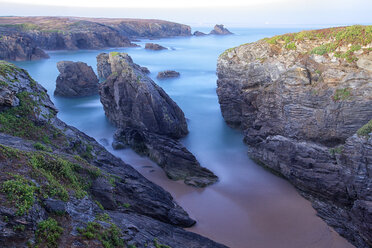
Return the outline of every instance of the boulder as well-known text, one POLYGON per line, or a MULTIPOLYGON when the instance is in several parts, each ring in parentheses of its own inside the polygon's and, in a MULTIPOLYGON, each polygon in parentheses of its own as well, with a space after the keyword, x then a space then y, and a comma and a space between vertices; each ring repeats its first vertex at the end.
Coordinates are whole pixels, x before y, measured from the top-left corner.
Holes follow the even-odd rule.
POLYGON ((171 78, 179 77, 180 75, 180 73, 173 70, 168 70, 160 72, 159 72, 157 76, 158 79, 162 79, 171 78))
POLYGON ((158 44, 152 43, 146 43, 145 45, 145 49, 152 50, 167 50, 167 48, 162 46, 158 44))
POLYGON ((234 33, 231 32, 221 24, 222 25, 217 25, 217 23, 214 27, 214 28, 210 33, 210 34, 215 35, 229 35, 234 33))
POLYGON ((98 93, 98 85, 99 87, 98 79, 93 70, 91 66, 89 66, 85 63, 81 62, 63 61, 57 62, 57 67, 60 73, 56 81, 56 88, 54 94, 56 95, 70 97, 77 97, 94 95, 98 93))

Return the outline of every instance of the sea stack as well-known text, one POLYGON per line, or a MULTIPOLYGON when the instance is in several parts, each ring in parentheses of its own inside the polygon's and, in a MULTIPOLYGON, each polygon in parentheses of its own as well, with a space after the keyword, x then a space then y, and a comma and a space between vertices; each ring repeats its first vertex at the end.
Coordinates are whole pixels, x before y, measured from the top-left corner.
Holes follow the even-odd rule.
POLYGON ((102 68, 98 66, 98 72, 103 75, 102 71, 108 71, 106 66, 110 65, 111 74, 100 86, 100 96, 107 118, 119 128, 115 135, 115 140, 126 144, 130 146, 139 153, 148 156, 162 167, 166 172, 168 177, 174 180, 183 180, 187 184, 199 187, 204 187, 217 181, 217 177, 210 171, 200 166, 194 155, 192 155, 177 139, 185 136, 188 132, 186 120, 183 112, 173 100, 167 95, 165 91, 146 75, 141 66, 134 63, 129 55, 125 53, 113 52, 107 55, 100 54, 97 58, 106 61, 98 61, 97 65, 104 65, 102 68))
POLYGON ((56 81, 56 88, 54 94, 56 95, 68 97, 77 97, 88 96, 98 94, 98 85, 99 87, 98 79, 93 70, 91 66, 89 66, 85 63, 81 62, 63 61, 57 62, 57 67, 60 73, 56 81))
POLYGON ((215 35, 229 35, 234 33, 231 32, 221 24, 222 25, 217 25, 217 23, 214 27, 214 28, 210 33, 210 34, 215 35))

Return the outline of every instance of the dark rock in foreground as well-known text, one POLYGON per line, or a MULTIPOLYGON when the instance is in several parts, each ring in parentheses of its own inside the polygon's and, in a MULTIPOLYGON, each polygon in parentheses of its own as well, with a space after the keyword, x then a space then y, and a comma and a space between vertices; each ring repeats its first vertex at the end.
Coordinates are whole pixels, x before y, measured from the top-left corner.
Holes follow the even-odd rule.
POLYGON ((195 223, 179 205, 173 201, 172 196, 161 188, 146 179, 130 166, 112 155, 92 138, 59 120, 56 115, 57 111, 45 90, 29 76, 27 72, 8 63, 0 61, 2 92, 7 92, 6 102, 1 93, 0 100, 0 116, 2 121, 0 129, 0 166, 1 170, 0 183, 1 187, 0 196, 0 241, 2 247, 27 247, 31 246, 46 247, 126 247, 130 246, 154 248, 165 245, 184 248, 191 247, 225 247, 199 235, 184 230, 179 227, 189 227, 195 223), (15 199, 13 193, 18 194, 15 199))
POLYGON ((81 62, 63 61, 57 62, 57 67, 60 73, 56 81, 56 88, 54 94, 56 95, 68 97, 73 97, 88 96, 98 94, 98 85, 99 87, 98 79, 93 70, 91 66, 89 66, 85 63, 81 62))
POLYGON ((171 78, 179 77, 180 75, 180 73, 172 70, 168 70, 160 72, 159 72, 157 76, 158 79, 162 79, 171 78))
POLYGON ((152 50, 167 50, 167 48, 162 46, 158 44, 152 43, 146 43, 145 45, 145 49, 152 50))
POLYGON ((367 33, 367 27, 358 26, 318 30, 278 36, 226 50, 218 59, 218 87, 217 91, 223 116, 228 124, 244 130, 244 141, 250 146, 249 153, 251 157, 273 170, 281 174, 297 187, 304 196, 311 200, 320 217, 356 246, 362 248, 371 247, 372 243, 372 167, 372 82, 371 52, 363 43, 363 38, 367 33), (336 44, 337 37, 346 37, 350 32, 354 32, 347 42, 341 40, 336 44), (348 43, 355 44, 349 47, 348 43))
POLYGON ((214 183, 219 179, 209 170, 200 166, 194 155, 187 150, 182 144, 175 140, 162 135, 160 135, 136 129, 126 128, 128 129, 119 129, 115 135, 115 140, 127 144, 134 149, 137 153, 148 156, 162 168, 163 168, 169 178, 173 180, 184 180, 185 184, 197 187, 205 187, 214 183))
POLYGON ((192 34, 195 36, 205 36, 208 35, 204 33, 199 31, 196 31, 192 34))
POLYGON ((140 66, 134 63, 130 57, 124 53, 112 53, 108 54, 102 54, 97 57, 98 61, 98 72, 102 75, 106 75, 109 71, 111 74, 100 86, 100 93, 101 99, 106 115, 119 129, 116 135, 116 140, 113 145, 119 148, 128 145, 139 153, 148 156, 162 167, 170 178, 174 180, 184 180, 187 184, 199 187, 204 187, 217 181, 217 177, 211 172, 201 166, 193 155, 180 143, 176 139, 183 137, 188 133, 186 120, 182 111, 174 101, 157 85, 145 74, 140 66))
POLYGON ((222 25, 217 25, 217 23, 214 27, 214 28, 210 33, 210 34, 215 35, 225 35, 234 34, 231 32, 221 24, 222 25))

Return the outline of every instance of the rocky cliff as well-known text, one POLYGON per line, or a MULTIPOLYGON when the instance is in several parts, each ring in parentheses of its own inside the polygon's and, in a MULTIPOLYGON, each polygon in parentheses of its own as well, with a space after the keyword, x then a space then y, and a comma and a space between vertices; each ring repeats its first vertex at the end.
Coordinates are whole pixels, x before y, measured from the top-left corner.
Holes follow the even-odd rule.
POLYGON ((372 184, 371 174, 372 168, 372 125, 370 121, 372 117, 372 26, 351 26, 338 28, 309 31, 273 37, 227 50, 219 57, 217 69, 218 77, 218 87, 217 91, 223 116, 228 124, 244 131, 244 140, 249 146, 249 155, 261 164, 282 175, 298 188, 303 195, 312 201, 314 207, 320 216, 337 231, 358 247, 370 247, 372 243, 372 194, 370 188, 372 184))
POLYGON ((147 76, 142 67, 134 63, 129 55, 125 53, 112 52, 109 54, 101 54, 97 56, 97 61, 99 75, 110 75, 100 86, 99 92, 106 115, 110 121, 116 125, 119 129, 116 135, 116 139, 129 145, 136 151, 140 153, 148 156, 160 165, 171 179, 178 180, 182 179, 189 185, 204 187, 217 181, 217 177, 210 171, 201 167, 196 159, 177 139, 185 136, 188 132, 186 120, 183 112, 173 100, 168 96, 164 90, 155 83, 152 79, 147 76))
POLYGON ((99 81, 92 68, 85 63, 81 62, 63 61, 57 62, 57 67, 60 73, 56 81, 56 88, 53 94, 68 97, 78 97, 94 95, 98 94, 99 81))
POLYGON ((124 19, 94 18, 64 17, 0 17, 0 44, 7 53, 0 53, 0 59, 13 60, 30 60, 32 56, 23 56, 19 53, 12 52, 18 45, 20 40, 29 40, 28 43, 23 41, 23 50, 31 50, 31 55, 34 54, 34 58, 41 55, 40 49, 53 50, 96 49, 108 47, 120 47, 137 46, 130 42, 129 38, 157 38, 175 36, 186 36, 191 35, 191 30, 189 26, 176 23, 158 20, 124 19), (10 33, 19 37, 16 41, 10 34, 10 33))
POLYGON ((0 61, 0 211, 0 243, 5 247, 163 247, 167 245, 173 247, 225 247, 201 236, 185 231, 180 227, 189 227, 195 223, 179 205, 174 202, 170 194, 146 179, 130 166, 108 152, 92 138, 58 119, 57 111, 43 87, 33 80, 26 71, 4 61, 0 61))

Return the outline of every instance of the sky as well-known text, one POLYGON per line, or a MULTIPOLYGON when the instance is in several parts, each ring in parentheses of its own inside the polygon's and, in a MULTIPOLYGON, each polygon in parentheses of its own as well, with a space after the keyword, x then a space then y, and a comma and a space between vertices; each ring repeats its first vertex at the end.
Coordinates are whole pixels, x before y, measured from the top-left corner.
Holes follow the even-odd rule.
POLYGON ((129 1, 119 0, 0 0, 0 16, 69 16, 102 17, 142 18, 161 19, 178 22, 197 27, 211 26, 217 23, 232 27, 318 27, 359 24, 372 24, 372 0, 208 0, 135 0, 129 1))

